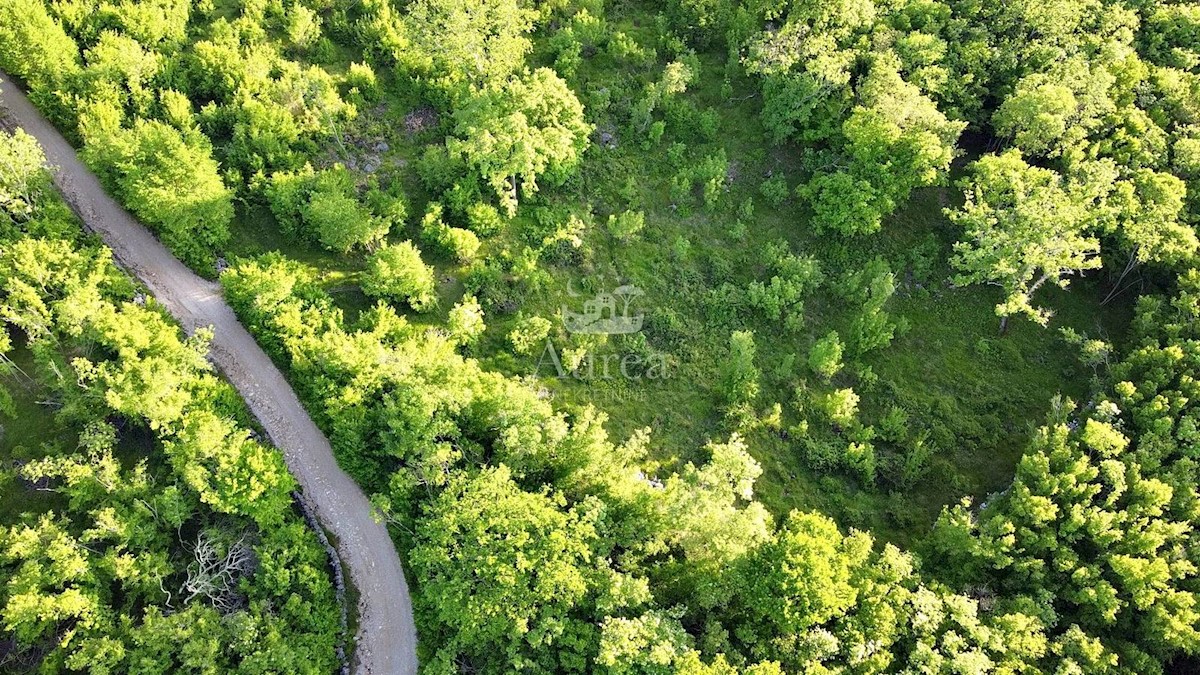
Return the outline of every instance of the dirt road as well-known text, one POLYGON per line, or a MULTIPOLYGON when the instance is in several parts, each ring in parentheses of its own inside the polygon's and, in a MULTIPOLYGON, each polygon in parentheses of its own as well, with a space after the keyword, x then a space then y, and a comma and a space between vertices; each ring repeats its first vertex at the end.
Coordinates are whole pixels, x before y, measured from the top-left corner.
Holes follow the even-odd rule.
POLYGON ((284 453, 288 466, 315 509, 317 517, 334 538, 339 555, 359 593, 354 665, 356 672, 380 675, 417 673, 416 638, 409 593, 399 558, 384 525, 376 521, 370 503, 358 486, 338 467, 327 439, 311 420, 283 376, 240 323, 223 299, 219 285, 198 277, 176 259, 156 238, 104 192, 97 178, 85 167, 64 137, 38 112, 6 74, 0 73, 0 103, 10 119, 39 140, 54 171, 56 184, 88 228, 101 236, 122 266, 138 277, 190 333, 200 327, 213 326, 212 359, 245 399, 274 444, 284 453))

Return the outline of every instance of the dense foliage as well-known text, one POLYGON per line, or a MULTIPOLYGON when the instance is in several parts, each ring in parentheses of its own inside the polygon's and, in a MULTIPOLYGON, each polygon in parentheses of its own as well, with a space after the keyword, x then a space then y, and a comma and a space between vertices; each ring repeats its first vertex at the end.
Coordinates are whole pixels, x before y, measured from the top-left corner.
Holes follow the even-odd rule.
POLYGON ((731 672, 758 662, 748 673, 790 671, 861 658, 881 669, 909 662, 937 664, 965 658, 987 663, 1039 658, 1043 652, 1011 645, 1048 639, 1024 635, 1037 618, 1015 611, 984 623, 975 600, 920 580, 913 557, 892 547, 873 552, 871 536, 857 531, 847 540, 832 521, 818 514, 793 514, 778 530, 752 493, 760 468, 738 436, 706 447, 707 462, 655 478, 645 475, 647 434, 614 445, 602 428, 603 417, 591 409, 567 418, 520 384, 484 371, 455 352, 453 343, 425 333, 380 304, 351 327, 313 283, 313 271, 275 256, 223 274, 228 294, 248 322, 292 367, 296 383, 327 429, 344 464, 375 491, 399 528, 419 590, 417 604, 429 671, 450 672, 464 660, 481 672, 544 671, 557 672, 606 671, 731 672))
MULTIPOLYGON (((428 672, 778 673, 782 672, 1153 673, 1200 651, 1195 431, 1200 193, 1200 55, 1195 4, 1133 0, 986 3, 975 0, 672 0, 661 7, 643 3, 414 0, 105 3, 13 0, 0 4, 0 67, 19 77, 117 195, 189 263, 207 272, 220 254, 244 254, 221 279, 241 318, 282 364, 349 471, 377 498, 413 573, 423 661, 428 672), (588 334, 551 319, 567 305, 647 288, 657 304, 636 333, 588 334), (534 361, 560 376, 522 382, 534 361)), ((120 358, 70 365, 115 413, 152 422, 171 466, 209 510, 258 522, 285 509, 271 470, 244 470, 268 452, 209 415, 187 416, 172 381, 147 378, 120 358)), ((99 290, 66 303, 30 302, 9 321, 36 342, 40 331, 119 348, 111 315, 99 290)), ((28 215, 45 187, 35 175, 11 179, 0 199, 22 241, 48 239, 60 230, 28 215)), ((171 352, 173 369, 203 372, 191 342, 171 352)), ((106 264, 46 245, 63 269, 106 264)), ((68 282, 36 282, 9 304, 68 282)))
MULTIPOLYGON (((22 504, 22 494, 37 489, 57 495, 47 508, 6 512, 0 527, 0 621, 10 646, 0 660, 5 672, 329 672, 336 667, 339 615, 325 551, 292 505, 293 482, 278 451, 257 440, 246 427, 247 413, 229 385, 216 377, 205 358, 207 335, 201 332, 189 338, 113 264, 109 250, 83 238, 77 223, 52 190, 37 143, 21 131, 0 137, 0 311, 6 382, 38 390, 40 411, 28 412, 61 429, 51 443, 16 448, 0 479, 4 502, 22 504), (32 356, 32 371, 17 367, 11 357, 16 349, 32 356)), ((13 397, 5 391, 6 413, 16 413, 13 397)))

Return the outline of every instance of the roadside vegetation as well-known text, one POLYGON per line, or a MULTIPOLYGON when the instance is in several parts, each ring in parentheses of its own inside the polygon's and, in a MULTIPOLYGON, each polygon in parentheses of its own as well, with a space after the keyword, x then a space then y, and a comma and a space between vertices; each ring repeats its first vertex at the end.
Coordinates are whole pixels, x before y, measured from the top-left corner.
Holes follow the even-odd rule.
POLYGON ((113 263, 108 249, 83 236, 77 221, 52 188, 36 141, 19 131, 0 135, 0 311, 6 327, 2 344, 4 435, 0 450, 0 580, 0 618, 7 641, 0 663, 4 672, 329 672, 339 667, 340 615, 326 553, 292 501, 295 486, 279 452, 258 439, 243 403, 205 360, 207 334, 189 337, 113 263))

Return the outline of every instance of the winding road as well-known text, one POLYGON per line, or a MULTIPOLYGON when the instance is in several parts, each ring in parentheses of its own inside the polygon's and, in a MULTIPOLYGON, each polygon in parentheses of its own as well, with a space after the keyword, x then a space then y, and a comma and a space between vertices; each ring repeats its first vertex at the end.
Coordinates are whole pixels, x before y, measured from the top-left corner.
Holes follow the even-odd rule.
POLYGON ((104 191, 96 177, 86 168, 65 138, 39 113, 7 75, 0 72, 0 104, 9 119, 39 141, 53 170, 55 183, 87 228, 98 234, 113 251, 117 262, 142 281, 189 333, 207 325, 214 329, 210 358, 238 390, 273 442, 284 454, 288 466, 314 508, 318 519, 332 537, 340 557, 358 593, 358 626, 354 648, 354 668, 357 673, 410 675, 417 672, 416 635, 410 598, 401 563, 387 531, 359 486, 338 467, 329 442, 309 417, 286 380, 225 303, 218 283, 202 279, 177 260, 157 239, 104 191))

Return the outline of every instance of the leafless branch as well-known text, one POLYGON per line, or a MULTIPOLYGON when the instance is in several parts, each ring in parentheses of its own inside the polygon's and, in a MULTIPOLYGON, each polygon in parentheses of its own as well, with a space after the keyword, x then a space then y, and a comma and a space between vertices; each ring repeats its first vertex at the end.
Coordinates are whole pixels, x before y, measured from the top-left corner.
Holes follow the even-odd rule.
POLYGON ((240 578, 252 572, 255 564, 253 551, 246 542, 244 535, 230 545, 222 556, 219 546, 205 533, 201 532, 197 537, 193 552, 194 562, 188 566, 187 577, 180 592, 185 595, 185 604, 198 597, 206 598, 213 606, 225 615, 241 607, 242 599, 237 590, 237 583, 240 578))

